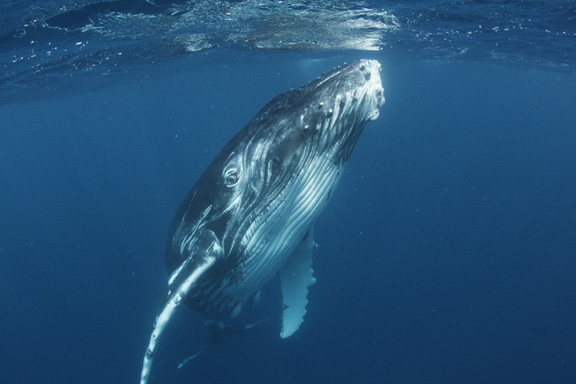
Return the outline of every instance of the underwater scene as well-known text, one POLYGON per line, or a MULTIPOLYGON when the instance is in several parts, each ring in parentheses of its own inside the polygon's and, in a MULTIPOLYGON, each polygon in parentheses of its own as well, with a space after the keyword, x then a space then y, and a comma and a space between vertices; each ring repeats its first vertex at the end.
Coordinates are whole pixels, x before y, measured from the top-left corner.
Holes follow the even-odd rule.
POLYGON ((353 1, 31 0, 3 2, 0 6, 0 375, 2 383, 271 383, 576 383, 576 1, 353 1))

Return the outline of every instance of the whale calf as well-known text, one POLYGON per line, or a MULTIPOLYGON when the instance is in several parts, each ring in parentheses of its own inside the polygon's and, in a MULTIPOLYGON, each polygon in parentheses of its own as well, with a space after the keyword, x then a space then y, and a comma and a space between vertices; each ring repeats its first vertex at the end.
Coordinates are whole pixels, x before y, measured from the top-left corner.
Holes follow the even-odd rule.
POLYGON ((246 126, 230 140, 207 168, 182 203, 174 218, 169 233, 166 252, 166 263, 169 274, 167 294, 155 323, 144 358, 140 384, 147 384, 158 340, 177 307, 184 302, 211 320, 222 322, 237 316, 245 306, 257 302, 262 287, 275 276, 279 276, 283 305, 281 338, 289 337, 300 327, 306 312, 308 287, 313 284, 312 253, 316 246, 312 232, 312 225, 326 205, 367 122, 376 119, 384 102, 384 93, 380 76, 381 65, 375 60, 362 60, 340 66, 298 89, 278 95, 262 108, 246 126))

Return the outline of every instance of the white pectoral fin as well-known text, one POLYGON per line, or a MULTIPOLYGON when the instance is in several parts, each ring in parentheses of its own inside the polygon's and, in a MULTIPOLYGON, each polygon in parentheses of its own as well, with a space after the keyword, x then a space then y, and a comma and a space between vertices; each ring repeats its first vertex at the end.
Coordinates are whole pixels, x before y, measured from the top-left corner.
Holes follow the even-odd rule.
POLYGON ((148 379, 154 356, 156 345, 158 340, 176 309, 184 300, 191 288, 195 285, 198 280, 215 262, 221 253, 220 243, 212 231, 205 231, 199 238, 200 247, 197 253, 190 255, 188 259, 175 272, 170 278, 169 290, 166 297, 164 305, 156 320, 144 358, 141 376, 141 384, 145 384, 148 379))
POLYGON ((315 283, 316 279, 313 277, 312 260, 312 256, 314 249, 318 246, 314 243, 311 228, 289 258, 284 266, 280 269, 278 273, 280 281, 283 299, 283 322, 280 334, 281 338, 286 338, 292 335, 299 328, 303 321, 306 311, 308 287, 315 283))

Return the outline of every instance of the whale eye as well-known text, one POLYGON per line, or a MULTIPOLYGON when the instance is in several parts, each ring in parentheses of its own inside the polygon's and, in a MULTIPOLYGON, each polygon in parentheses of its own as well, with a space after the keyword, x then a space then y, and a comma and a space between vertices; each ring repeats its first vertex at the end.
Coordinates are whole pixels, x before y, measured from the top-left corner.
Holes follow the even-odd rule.
POLYGON ((269 167, 272 172, 282 172, 284 169, 282 162, 278 156, 274 156, 270 161, 269 163, 269 167))
POLYGON ((234 187, 239 181, 239 170, 233 167, 226 170, 225 171, 223 175, 224 183, 225 187, 234 187))

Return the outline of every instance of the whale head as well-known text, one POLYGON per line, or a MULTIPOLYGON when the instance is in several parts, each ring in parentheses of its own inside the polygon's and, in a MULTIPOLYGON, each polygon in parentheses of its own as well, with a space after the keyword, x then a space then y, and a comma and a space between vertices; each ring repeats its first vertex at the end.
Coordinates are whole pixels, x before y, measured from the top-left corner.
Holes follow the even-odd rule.
MULTIPOLYGON (((193 231, 210 228, 220 240, 225 254, 237 251, 244 246, 250 233, 246 233, 247 223, 267 219, 274 201, 281 197, 291 196, 309 189, 309 205, 317 203, 332 187, 335 180, 329 178, 324 184, 315 180, 320 173, 335 173, 347 162, 366 123, 377 118, 384 101, 384 93, 380 76, 381 65, 375 60, 361 60, 340 66, 298 89, 280 94, 263 107, 256 115, 221 151, 200 178, 183 203, 173 223, 168 243, 166 259, 169 272, 176 270, 188 256, 193 246, 186 238, 194 239, 193 231), (309 176, 303 180, 300 176, 305 174, 309 176)), ((318 204, 318 211, 324 205, 318 204)))
POLYGON ((277 96, 258 113, 251 123, 258 126, 265 122, 275 132, 274 145, 269 148, 275 152, 275 156, 283 156, 284 163, 290 161, 292 156, 306 154, 306 148, 324 156, 331 156, 333 161, 342 164, 348 160, 356 142, 366 122, 377 119, 379 111, 384 102, 384 92, 381 82, 380 74, 381 66, 376 60, 363 60, 343 65, 323 74, 317 79, 299 88, 277 96))

